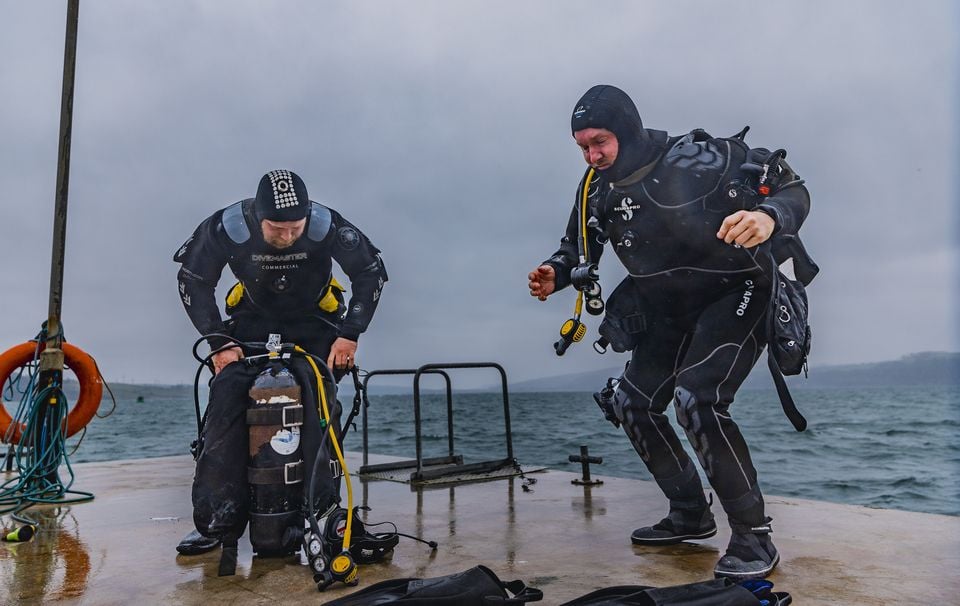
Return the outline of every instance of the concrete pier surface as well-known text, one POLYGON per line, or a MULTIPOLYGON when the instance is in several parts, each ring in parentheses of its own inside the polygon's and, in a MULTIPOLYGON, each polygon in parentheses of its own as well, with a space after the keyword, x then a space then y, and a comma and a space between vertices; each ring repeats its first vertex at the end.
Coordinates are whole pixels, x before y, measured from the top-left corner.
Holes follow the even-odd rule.
MULTIPOLYGON (((320 603, 388 579, 403 577, 434 577, 485 564, 503 580, 521 579, 545 592, 542 604, 557 604, 601 587, 630 584, 662 586, 708 580, 729 536, 722 510, 714 505, 721 531, 710 540, 657 548, 632 546, 628 536, 634 528, 660 520, 667 505, 655 483, 600 476, 604 484, 590 488, 570 484, 577 474, 556 471, 528 474, 536 483, 517 478, 418 490, 407 484, 385 481, 354 482, 356 504, 367 504, 366 522, 393 521, 401 531, 440 542, 438 551, 404 538, 388 561, 360 567, 358 588, 335 585, 321 595, 298 557, 275 559, 254 558, 246 538, 241 539, 237 575, 217 577, 219 550, 194 557, 179 556, 173 548, 192 527, 190 496, 193 462, 188 456, 78 464, 75 488, 96 493, 95 501, 69 506, 32 508, 26 513, 42 521, 36 537, 26 544, 0 543, 0 604, 76 603, 81 604, 267 604, 320 603)), ((960 604, 960 518, 768 496, 767 503, 782 561, 770 580, 793 595, 795 604, 960 604)), ((351 453, 347 460, 353 470, 359 467, 359 455, 351 453)))

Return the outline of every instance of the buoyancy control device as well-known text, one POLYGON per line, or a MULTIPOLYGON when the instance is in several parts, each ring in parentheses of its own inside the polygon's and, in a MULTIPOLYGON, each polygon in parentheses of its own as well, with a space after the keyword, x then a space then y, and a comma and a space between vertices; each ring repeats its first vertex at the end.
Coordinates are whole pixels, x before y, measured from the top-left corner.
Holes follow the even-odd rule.
MULTIPOLYGON (((360 410, 363 390, 356 367, 351 371, 356 391, 353 408, 343 426, 339 422, 341 407, 336 398, 336 379, 323 360, 292 343, 280 343, 280 335, 272 334, 266 343, 240 343, 245 352, 266 350, 265 354, 245 356, 243 364, 262 367, 250 386, 246 421, 248 428, 247 476, 249 495, 249 537, 254 551, 260 556, 280 556, 296 553, 302 545, 318 589, 322 590, 335 582, 355 585, 358 581, 357 565, 378 562, 391 553, 401 535, 420 541, 435 549, 437 544, 398 532, 392 524, 392 532, 370 533, 358 519, 342 445, 344 434, 360 410), (346 479, 347 507, 340 507, 340 478, 346 479), (297 359, 305 360, 312 373, 294 365, 297 359)), ((234 541, 229 546, 225 541, 220 568, 220 576, 235 574, 237 549, 234 541)), ((197 346, 208 337, 229 337, 225 335, 206 335, 194 345, 194 356, 205 366, 219 350, 214 350, 204 359, 197 354, 197 346)), ((195 388, 198 428, 202 429, 206 419, 200 417, 198 392, 195 388)), ((204 446, 199 437, 192 447, 197 457, 204 446)), ((232 342, 220 349, 235 346, 232 342)))

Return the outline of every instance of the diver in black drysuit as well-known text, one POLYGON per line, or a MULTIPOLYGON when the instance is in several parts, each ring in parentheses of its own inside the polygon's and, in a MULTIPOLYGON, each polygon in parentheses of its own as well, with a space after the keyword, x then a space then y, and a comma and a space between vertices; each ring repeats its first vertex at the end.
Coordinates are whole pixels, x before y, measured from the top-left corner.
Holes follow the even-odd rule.
MULTIPOLYGON (((333 346, 344 344, 355 350, 357 340, 371 321, 387 276, 378 250, 362 232, 335 211, 310 200, 300 176, 281 169, 262 176, 256 197, 235 203, 204 220, 173 257, 182 265, 178 275, 180 298, 192 323, 201 334, 224 333, 239 342, 266 342, 270 333, 280 333, 282 342, 295 344, 326 361, 333 346), (291 244, 280 249, 266 242, 263 221, 288 226, 305 219, 302 234, 291 244), (228 320, 224 323, 215 300, 215 288, 226 265, 238 280, 227 297, 228 320), (332 276, 332 261, 336 261, 348 276, 352 292, 349 303, 344 305, 342 289, 332 276)), ((248 426, 245 419, 249 390, 261 367, 236 362, 225 365, 213 380, 203 426, 192 493, 196 529, 177 548, 182 554, 200 553, 217 546, 219 540, 238 539, 247 523, 248 507, 247 458, 248 426)), ((314 456, 323 430, 305 422, 303 429, 305 477, 310 477, 314 456)), ((301 386, 316 386, 315 374, 298 358, 291 368, 301 386)), ((304 410, 316 410, 316 392, 303 388, 302 394, 304 410)), ((338 380, 354 360, 341 354, 342 367, 332 368, 338 380)), ((214 337, 207 339, 213 350, 230 343, 229 339, 214 337)), ((316 499, 329 502, 334 496, 322 493, 316 499)), ((324 492, 332 482, 318 482, 324 492)))
MULTIPOLYGON (((621 89, 602 85, 591 88, 576 104, 572 119, 572 132, 593 128, 611 131, 620 145, 614 162, 580 187, 588 187, 588 258, 596 264, 607 239, 630 274, 618 290, 631 298, 645 319, 645 331, 638 335, 629 364, 615 391, 612 408, 638 453, 671 503, 669 515, 656 525, 637 529, 631 537, 636 544, 665 544, 713 536, 717 529, 697 472, 664 414, 667 404, 673 401, 678 419, 729 518, 733 532, 727 552, 714 569, 717 575, 744 578, 767 576, 780 558, 770 539, 770 526, 747 445, 728 409, 734 396, 766 345, 764 322, 771 282, 766 244, 749 248, 732 245, 717 237, 723 220, 738 211, 759 211, 774 219, 774 233, 796 234, 809 209, 809 194, 785 162, 771 168, 769 198, 753 197, 740 190, 731 197, 729 184, 743 178, 738 169, 746 160, 768 156, 767 150, 749 150, 741 139, 712 139, 701 131, 674 138, 661 131, 644 129, 634 103, 621 89)), ((575 206, 559 250, 543 264, 554 268, 556 291, 570 284, 570 271, 578 265, 579 205, 575 206)))

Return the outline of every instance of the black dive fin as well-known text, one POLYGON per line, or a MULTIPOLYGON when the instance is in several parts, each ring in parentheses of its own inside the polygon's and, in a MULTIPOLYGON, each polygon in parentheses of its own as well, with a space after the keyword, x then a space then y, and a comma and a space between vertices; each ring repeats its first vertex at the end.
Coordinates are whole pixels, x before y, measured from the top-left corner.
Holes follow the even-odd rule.
POLYGON ((661 588, 653 588, 641 586, 620 586, 601 589, 562 604, 561 606, 758 606, 762 603, 751 591, 728 579, 717 579, 709 581, 661 588))
POLYGON ((477 566, 466 571, 441 577, 422 579, 396 579, 378 583, 350 595, 327 602, 324 606, 376 606, 392 604, 399 606, 474 606, 517 605, 542 599, 543 595, 540 590, 528 587, 521 581, 502 582, 489 568, 477 566))

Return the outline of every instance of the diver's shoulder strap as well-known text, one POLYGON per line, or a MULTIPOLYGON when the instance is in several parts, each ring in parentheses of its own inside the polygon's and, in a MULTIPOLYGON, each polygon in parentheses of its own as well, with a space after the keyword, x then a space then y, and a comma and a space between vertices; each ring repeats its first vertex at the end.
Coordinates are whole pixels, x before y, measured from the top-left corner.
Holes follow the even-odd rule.
POLYGON ((788 259, 793 259, 794 271, 795 276, 805 287, 809 285, 819 272, 820 268, 807 251, 799 235, 785 234, 776 234, 770 238, 771 246, 770 250, 776 265, 779 265, 788 259))

